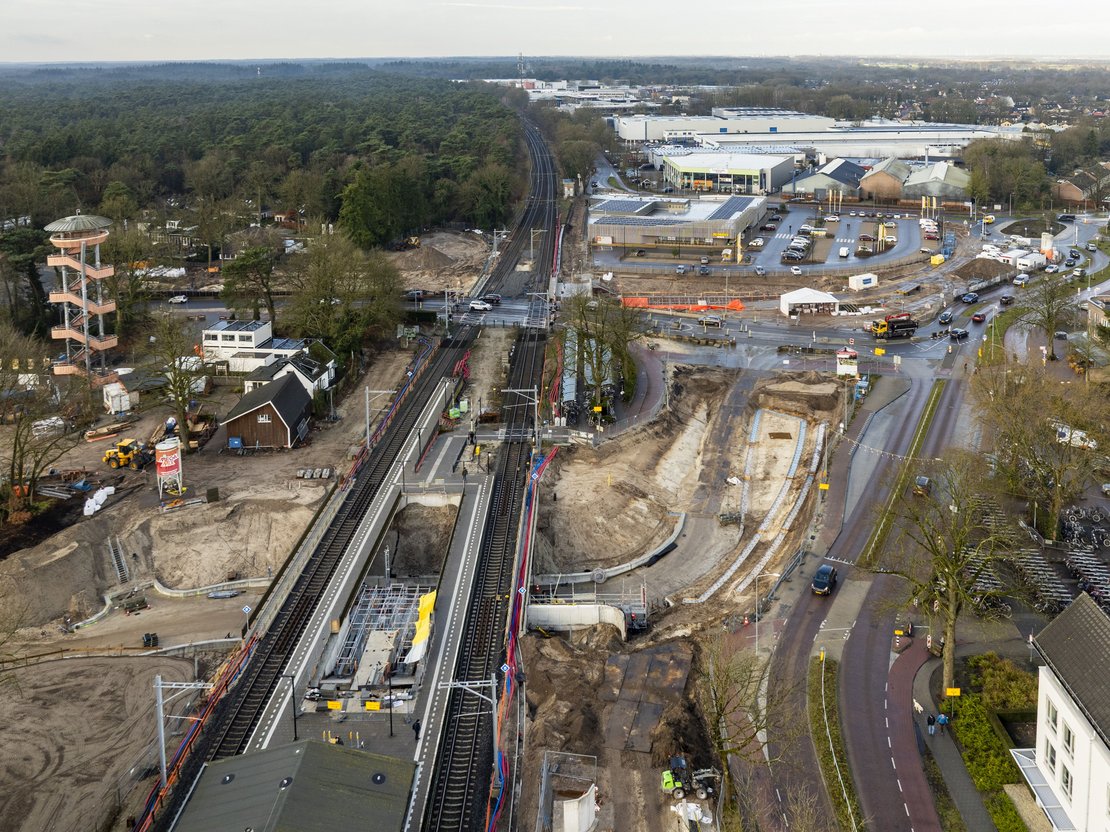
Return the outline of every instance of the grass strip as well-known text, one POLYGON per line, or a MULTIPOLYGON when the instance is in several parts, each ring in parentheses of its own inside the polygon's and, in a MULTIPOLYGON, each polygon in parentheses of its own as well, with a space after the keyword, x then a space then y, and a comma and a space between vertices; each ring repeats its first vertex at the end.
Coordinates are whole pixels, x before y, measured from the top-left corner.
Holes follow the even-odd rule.
POLYGON ((811 734, 814 743, 824 782, 840 828, 860 832, 866 829, 861 808, 849 767, 847 755, 840 729, 837 682, 839 666, 837 661, 827 657, 823 661, 818 657, 811 659, 807 687, 807 700, 811 734))

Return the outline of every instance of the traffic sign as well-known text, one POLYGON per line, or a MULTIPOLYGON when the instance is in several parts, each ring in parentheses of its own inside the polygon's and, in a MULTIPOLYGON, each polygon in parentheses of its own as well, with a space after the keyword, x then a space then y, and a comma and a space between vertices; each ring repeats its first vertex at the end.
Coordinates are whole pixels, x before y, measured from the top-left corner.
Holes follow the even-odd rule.
POLYGON ((855 341, 854 337, 849 337, 848 342, 850 346, 854 345, 855 341))
POLYGON ((245 614, 249 614, 252 610, 252 607, 248 605, 244 605, 242 608, 242 612, 245 614))
POLYGON ((501 671, 504 673, 508 673, 510 669, 509 665, 506 663, 501 666, 501 671))
POLYGON ((961 694, 961 688, 957 687, 950 688, 946 688, 946 697, 959 697, 961 694))

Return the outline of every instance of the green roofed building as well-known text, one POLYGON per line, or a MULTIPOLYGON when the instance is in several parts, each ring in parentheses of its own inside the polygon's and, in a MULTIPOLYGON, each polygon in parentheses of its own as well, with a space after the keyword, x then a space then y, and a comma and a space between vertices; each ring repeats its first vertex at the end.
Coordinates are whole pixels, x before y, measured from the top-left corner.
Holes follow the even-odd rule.
POLYGON ((313 740, 304 740, 284 746, 207 763, 197 784, 172 828, 173 832, 325 832, 349 828, 372 829, 376 832, 399 832, 403 829, 415 771, 415 763, 313 740))

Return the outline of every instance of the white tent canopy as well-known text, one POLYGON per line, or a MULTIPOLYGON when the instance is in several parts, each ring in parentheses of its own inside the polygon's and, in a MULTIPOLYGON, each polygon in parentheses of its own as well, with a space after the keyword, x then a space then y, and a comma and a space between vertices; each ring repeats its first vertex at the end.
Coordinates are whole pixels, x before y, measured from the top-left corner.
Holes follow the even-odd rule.
POLYGON ((780 295, 780 310, 783 315, 788 315, 799 313, 812 313, 816 312, 831 313, 838 311, 839 301, 834 295, 811 288, 803 288, 780 295))

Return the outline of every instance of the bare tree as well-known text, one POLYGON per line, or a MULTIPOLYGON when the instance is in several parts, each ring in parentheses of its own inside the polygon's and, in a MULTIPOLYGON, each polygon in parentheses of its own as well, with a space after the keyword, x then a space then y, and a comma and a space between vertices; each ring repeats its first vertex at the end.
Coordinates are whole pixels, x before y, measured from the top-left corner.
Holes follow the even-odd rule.
POLYGON ((1094 476, 1100 464, 1098 445, 1108 442, 1107 425, 1108 406, 1099 389, 1084 385, 1061 385, 1038 368, 1031 368, 1015 361, 981 368, 972 386, 980 420, 994 440, 996 472, 1006 490, 1034 502, 1036 524, 1048 539, 1055 538, 1060 516, 1067 504, 1078 496, 1094 476))
POLYGON ((400 275, 381 251, 364 252, 344 234, 321 236, 311 243, 307 254, 294 256, 290 279, 294 293, 286 312, 289 326, 297 336, 322 338, 338 355, 359 349, 367 338, 388 334, 400 319, 400 275))
POLYGON ((1067 283, 1059 276, 1045 276, 1028 287, 1022 295, 1021 319, 1023 323, 1038 328, 1045 333, 1048 343, 1048 360, 1057 360, 1054 336, 1059 327, 1067 324, 1074 318, 1076 311, 1074 295, 1067 283))
POLYGON ((105 244, 105 260, 115 264, 114 274, 108 281, 110 295, 117 303, 116 320, 116 333, 122 341, 128 339, 146 316, 146 303, 148 296, 143 266, 145 261, 153 255, 153 245, 148 235, 133 226, 127 230, 119 229, 111 234, 105 244))
POLYGON ((189 452, 188 406, 190 401, 198 395, 197 383, 204 373, 203 359, 197 345, 188 330, 182 326, 182 321, 168 314, 163 314, 155 318, 150 335, 150 351, 156 365, 167 381, 166 392, 172 402, 183 454, 189 452))
POLYGON ((697 686, 696 697, 704 718, 710 741, 722 774, 721 797, 732 795, 733 782, 729 762, 731 757, 746 765, 764 765, 764 741, 768 733, 773 733, 780 748, 788 748, 806 729, 804 721, 797 718, 786 704, 790 698, 790 687, 769 674, 769 665, 752 651, 741 649, 730 644, 719 634, 702 644, 701 671, 697 686))
POLYGON ((8 323, 0 323, 0 421, 6 424, 0 456, 5 475, 1 487, 5 522, 25 522, 33 515, 35 490, 40 479, 54 463, 77 444, 79 438, 66 418, 60 392, 41 359, 49 347, 17 333, 8 323))
POLYGON ((972 610, 988 613, 998 593, 977 583, 1009 549, 1014 539, 1012 529, 995 522, 994 516, 985 512, 982 497, 988 490, 981 457, 965 452, 953 452, 926 470, 930 482, 906 491, 897 498, 892 509, 897 533, 890 538, 882 559, 883 570, 903 577, 916 606, 940 621, 943 640, 943 678, 945 687, 953 687, 957 625, 961 613, 972 610))
POLYGON ((593 383, 593 405, 600 405, 604 397, 603 387, 606 379, 619 373, 621 378, 636 377, 629 346, 647 333, 647 325, 639 312, 609 298, 592 299, 585 296, 575 296, 568 301, 565 310, 568 324, 583 336, 578 349, 593 383))

